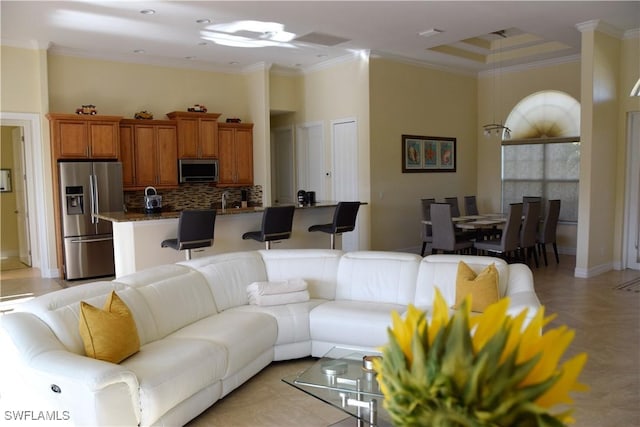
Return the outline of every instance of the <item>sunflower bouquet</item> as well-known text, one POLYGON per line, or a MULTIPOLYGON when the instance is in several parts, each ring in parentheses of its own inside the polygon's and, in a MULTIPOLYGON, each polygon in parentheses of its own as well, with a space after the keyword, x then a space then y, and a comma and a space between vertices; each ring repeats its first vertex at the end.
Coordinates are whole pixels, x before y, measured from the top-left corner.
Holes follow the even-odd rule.
POLYGON ((540 309, 532 320, 526 325, 526 310, 514 317, 507 315, 509 299, 503 299, 489 306, 481 315, 470 316, 470 298, 466 298, 459 310, 450 317, 447 304, 437 290, 432 317, 428 322, 425 313, 410 305, 404 320, 394 311, 392 328, 389 328, 389 343, 382 348, 382 357, 374 362, 377 380, 384 395, 384 407, 388 411, 395 426, 467 427, 484 426, 554 427, 573 422, 569 391, 583 391, 587 387, 576 382, 588 356, 584 352, 559 365, 562 355, 574 337, 574 332, 563 326, 542 333, 542 329, 553 317, 544 318, 544 309, 540 309))

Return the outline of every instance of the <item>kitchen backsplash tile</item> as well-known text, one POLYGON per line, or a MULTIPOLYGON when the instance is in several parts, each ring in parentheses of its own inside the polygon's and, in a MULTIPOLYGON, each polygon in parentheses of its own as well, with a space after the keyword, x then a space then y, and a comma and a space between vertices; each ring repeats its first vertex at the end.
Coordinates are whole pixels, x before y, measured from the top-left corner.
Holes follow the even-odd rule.
MULTIPOLYGON (((158 189, 158 194, 162 196, 162 205, 164 211, 174 210, 178 211, 186 209, 207 209, 213 207, 219 208, 221 203, 222 193, 228 192, 227 207, 240 206, 241 200, 242 190, 247 190, 248 206, 262 206, 263 188, 259 185, 250 187, 234 188, 222 188, 214 187, 206 183, 192 183, 190 184, 181 184, 180 188, 167 190, 168 189, 158 189)), ((138 191, 124 191, 126 209, 130 210, 144 209, 144 190, 138 191)))

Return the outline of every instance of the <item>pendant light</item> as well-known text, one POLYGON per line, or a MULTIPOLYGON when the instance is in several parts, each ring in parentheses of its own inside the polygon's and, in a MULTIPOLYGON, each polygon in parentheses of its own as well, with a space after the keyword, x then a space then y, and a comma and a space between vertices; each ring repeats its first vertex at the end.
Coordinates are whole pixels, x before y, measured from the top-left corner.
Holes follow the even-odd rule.
MULTIPOLYGON (((500 121, 496 121, 495 116, 495 101, 493 101, 493 122, 488 124, 483 125, 483 132, 486 137, 491 137, 491 135, 499 136, 501 133, 503 139, 510 139, 511 130, 500 121)), ((500 101, 500 91, 496 89, 496 68, 495 64, 499 61, 495 60, 493 70, 493 85, 492 89, 496 98, 500 101)), ((502 38, 506 38, 506 30, 501 30, 490 33, 500 37, 499 42, 502 38)), ((502 47, 501 41, 498 45, 498 52, 502 53, 501 49, 502 47)))

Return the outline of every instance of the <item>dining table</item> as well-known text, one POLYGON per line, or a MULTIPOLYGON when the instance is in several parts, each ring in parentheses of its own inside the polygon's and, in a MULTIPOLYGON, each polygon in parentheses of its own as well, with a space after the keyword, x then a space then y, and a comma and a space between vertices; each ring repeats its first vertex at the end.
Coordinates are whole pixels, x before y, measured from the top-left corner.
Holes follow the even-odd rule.
MULTIPOLYGON (((489 214, 460 216, 458 217, 452 217, 453 224, 458 228, 468 230, 474 230, 486 228, 492 228, 497 227, 505 223, 507 218, 505 214, 499 213, 487 213, 489 214)), ((422 220, 422 224, 432 225, 431 220, 422 220)))

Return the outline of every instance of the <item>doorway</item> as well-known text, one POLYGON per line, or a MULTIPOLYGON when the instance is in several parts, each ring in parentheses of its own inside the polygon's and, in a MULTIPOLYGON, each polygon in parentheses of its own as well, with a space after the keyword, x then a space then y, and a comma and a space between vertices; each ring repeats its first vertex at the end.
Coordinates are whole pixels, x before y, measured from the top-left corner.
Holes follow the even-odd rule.
MULTIPOLYGON (((31 267, 39 268, 41 277, 58 277, 57 268, 49 262, 52 261, 55 265, 55 255, 50 257, 47 250, 54 247, 50 242, 54 236, 47 233, 47 223, 46 198, 50 191, 45 191, 44 178, 45 169, 44 164, 44 156, 42 144, 41 115, 32 113, 0 113, 0 126, 20 127, 23 137, 23 141, 24 191, 26 201, 25 212, 27 212, 26 229, 24 236, 29 242, 31 261, 31 267)), ((13 145, 12 137, 8 142, 13 145)))
POLYGON ((628 268, 636 270, 640 270, 640 112, 633 112, 628 114, 627 170, 625 204, 625 212, 623 254, 623 268, 628 268))
POLYGON ((273 129, 271 153, 272 165, 271 169, 272 173, 272 188, 276 190, 272 192, 273 203, 280 204, 294 204, 296 200, 295 197, 295 164, 294 149, 293 130, 291 126, 273 129))
MULTIPOLYGON (((333 177, 333 192, 334 200, 339 201, 359 201, 358 158, 357 123, 354 119, 345 119, 343 120, 337 120, 332 122, 332 145, 333 159, 332 163, 333 177)), ((342 250, 347 251, 355 251, 360 249, 359 238, 360 234, 359 227, 359 222, 357 219, 355 229, 351 232, 342 235, 342 250)))

